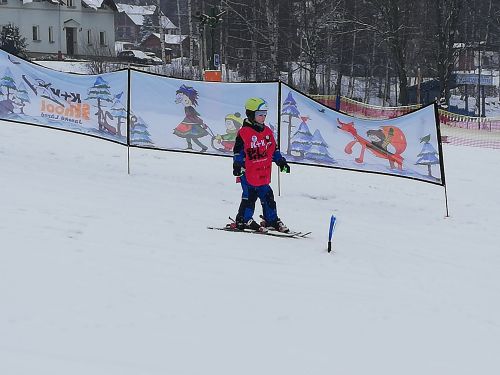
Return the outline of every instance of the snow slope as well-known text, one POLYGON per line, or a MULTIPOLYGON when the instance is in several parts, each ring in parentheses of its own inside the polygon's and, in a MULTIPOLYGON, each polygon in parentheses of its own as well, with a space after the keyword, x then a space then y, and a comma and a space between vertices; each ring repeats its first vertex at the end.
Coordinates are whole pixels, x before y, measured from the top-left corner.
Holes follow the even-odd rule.
POLYGON ((131 149, 131 175, 127 174, 127 149, 118 145, 76 134, 0 121, 0 349, 0 375, 29 375, 300 374, 498 374, 500 370, 500 271, 498 197, 500 152, 493 150, 444 146, 450 217, 446 219, 443 187, 392 177, 294 165, 290 175, 281 175, 281 195, 277 200, 281 218, 293 229, 314 231, 310 239, 294 240, 206 230, 207 225, 225 224, 227 215, 235 215, 241 191, 231 174, 231 158, 131 149), (329 218, 332 213, 340 219, 334 239, 335 253, 326 253, 329 218))

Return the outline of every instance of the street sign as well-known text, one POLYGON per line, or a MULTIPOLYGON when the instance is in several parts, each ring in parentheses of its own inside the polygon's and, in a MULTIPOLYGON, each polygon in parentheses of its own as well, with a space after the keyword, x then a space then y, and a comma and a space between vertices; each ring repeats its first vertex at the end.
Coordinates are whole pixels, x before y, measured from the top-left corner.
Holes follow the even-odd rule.
MULTIPOLYGON (((456 76, 456 83, 460 85, 464 84, 473 85, 477 85, 479 80, 479 75, 477 74, 471 74, 457 73, 456 76)), ((493 85, 493 77, 491 76, 485 75, 481 75, 480 84, 481 85, 487 86, 489 85, 493 85)))
POLYGON ((214 64, 215 68, 219 69, 220 67, 220 55, 218 54, 214 54, 214 64))

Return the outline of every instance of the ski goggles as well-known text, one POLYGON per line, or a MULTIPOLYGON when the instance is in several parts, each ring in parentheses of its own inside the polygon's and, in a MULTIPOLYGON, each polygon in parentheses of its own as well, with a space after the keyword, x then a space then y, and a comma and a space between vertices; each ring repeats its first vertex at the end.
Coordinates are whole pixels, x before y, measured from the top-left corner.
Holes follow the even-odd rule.
POLYGON ((256 117, 259 116, 267 116, 267 111, 263 110, 257 110, 259 111, 255 111, 255 115, 256 117))

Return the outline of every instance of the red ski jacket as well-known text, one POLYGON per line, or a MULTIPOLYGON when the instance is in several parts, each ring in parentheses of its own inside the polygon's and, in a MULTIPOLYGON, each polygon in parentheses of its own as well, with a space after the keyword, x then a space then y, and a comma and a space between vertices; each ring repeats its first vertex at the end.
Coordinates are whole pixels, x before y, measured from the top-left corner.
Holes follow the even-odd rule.
POLYGON ((277 149, 276 141, 272 131, 267 125, 261 128, 245 119, 243 127, 238 132, 234 149, 234 161, 245 167, 245 175, 249 184, 253 186, 261 186, 270 184, 271 180, 272 162, 276 162, 284 158, 277 149))

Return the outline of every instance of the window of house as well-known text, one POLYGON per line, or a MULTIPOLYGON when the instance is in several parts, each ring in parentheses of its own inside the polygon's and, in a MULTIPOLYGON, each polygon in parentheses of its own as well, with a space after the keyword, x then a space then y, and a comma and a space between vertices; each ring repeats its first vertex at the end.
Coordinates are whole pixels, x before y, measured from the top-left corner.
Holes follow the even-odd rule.
POLYGON ((40 41, 39 26, 37 25, 32 27, 32 33, 33 41, 40 41))
POLYGON ((106 46, 106 33, 105 31, 101 31, 99 34, 99 44, 102 46, 106 46))
POLYGON ((67 2, 67 7, 71 7, 70 8, 74 7, 74 0, 66 0, 67 2))
POLYGON ((49 26, 48 35, 49 41, 50 43, 54 43, 54 39, 53 26, 49 26))
POLYGON ((92 44, 92 32, 89 28, 89 30, 87 30, 87 44, 90 44, 88 45, 92 44))
POLYGON ((0 4, 7 4, 8 0, 0 0, 0 4))

